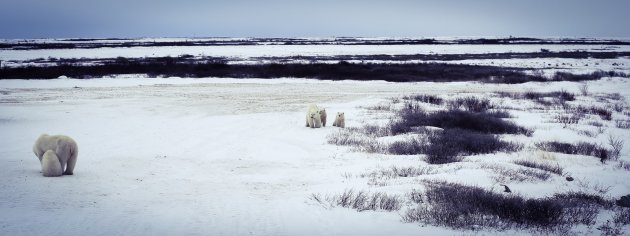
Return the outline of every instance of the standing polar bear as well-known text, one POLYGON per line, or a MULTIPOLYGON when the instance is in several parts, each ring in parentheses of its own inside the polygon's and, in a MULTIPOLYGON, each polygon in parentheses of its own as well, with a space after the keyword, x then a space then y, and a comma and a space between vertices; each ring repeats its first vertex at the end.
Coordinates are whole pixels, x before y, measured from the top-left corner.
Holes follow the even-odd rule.
POLYGON ((323 108, 322 108, 319 113, 320 113, 320 119, 323 127, 327 126, 326 125, 327 114, 325 109, 323 108))
POLYGON ((44 153, 41 163, 43 176, 48 177, 57 177, 63 175, 63 169, 58 158, 54 150, 49 150, 44 153))
POLYGON ((54 135, 42 134, 36 141, 33 147, 33 152, 39 159, 43 169, 44 163, 42 159, 46 151, 53 150, 60 164, 62 171, 65 167, 65 172, 62 174, 68 175, 72 175, 77 160, 78 152, 78 147, 75 141, 71 138, 67 136, 61 135, 54 135))
POLYGON ((308 107, 306 115, 306 127, 315 128, 320 128, 322 125, 321 116, 319 108, 314 104, 310 104, 308 107))
POLYGON ((334 121, 333 126, 342 127, 340 128, 345 128, 345 117, 344 112, 337 112, 337 114, 334 121))

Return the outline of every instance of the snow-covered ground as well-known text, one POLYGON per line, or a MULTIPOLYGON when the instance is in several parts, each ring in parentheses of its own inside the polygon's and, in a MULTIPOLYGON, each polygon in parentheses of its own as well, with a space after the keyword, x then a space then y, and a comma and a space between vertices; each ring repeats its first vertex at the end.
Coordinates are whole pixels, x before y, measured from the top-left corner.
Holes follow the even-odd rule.
MULTIPOLYGON (((404 83, 306 80, 298 79, 226 79, 136 78, 126 78, 31 80, 0 80, 0 198, 0 235, 416 235, 420 234, 441 235, 462 234, 457 230, 402 222, 400 216, 410 206, 404 205, 399 212, 371 211, 360 212, 340 207, 326 208, 309 198, 313 194, 337 194, 348 189, 389 192, 402 195, 419 186, 418 182, 378 184, 360 175, 392 166, 426 166, 421 157, 361 153, 327 143, 327 136, 340 130, 330 125, 337 110, 346 112, 346 126, 359 126, 379 117, 363 108, 388 101, 392 97, 419 93, 445 96, 474 95, 485 96, 493 92, 554 91, 562 89, 579 94, 581 84, 572 82, 530 83, 515 85, 485 84, 469 82, 447 83, 404 83), (42 133, 70 135, 79 143, 79 156, 74 175, 47 179, 41 175, 39 162, 32 152, 33 141, 42 133), (308 103, 316 103, 328 110, 328 126, 318 129, 305 128, 304 111, 308 103)), ((572 188, 591 190, 609 186, 607 194, 615 198, 630 193, 629 172, 615 167, 614 162, 602 165, 594 157, 579 161, 556 154, 559 163, 579 181, 568 183, 559 177, 547 183, 520 183, 510 186, 519 194, 537 197, 572 188)), ((490 188, 493 184, 492 173, 473 167, 477 161, 504 162, 530 155, 531 150, 518 153, 485 155, 465 158, 461 169, 450 172, 454 165, 444 165, 445 173, 434 176, 490 188)), ((515 122, 537 130, 531 140, 562 139, 575 134, 558 124, 545 123, 546 114, 525 111, 516 112, 515 122)), ((618 93, 626 98, 630 97, 630 81, 621 77, 588 82, 591 94, 618 93)), ((607 130, 630 144, 630 133, 613 126, 607 130)), ((622 151, 621 160, 630 161, 630 147, 622 151)), ((584 228, 580 234, 598 234, 595 228, 584 228)), ((504 234, 508 232, 482 231, 479 234, 504 234)), ((529 234, 528 230, 508 233, 529 234)))

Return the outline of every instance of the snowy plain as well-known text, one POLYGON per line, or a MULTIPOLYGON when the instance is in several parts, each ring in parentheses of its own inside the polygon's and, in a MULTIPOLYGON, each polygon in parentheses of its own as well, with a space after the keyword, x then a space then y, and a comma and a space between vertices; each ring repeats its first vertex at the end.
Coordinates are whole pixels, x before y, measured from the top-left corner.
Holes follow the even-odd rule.
MULTIPOLYGON (((626 145, 620 156, 620 161, 630 162, 630 131, 615 127, 614 120, 629 120, 629 116, 617 112, 611 121, 603 121, 601 130, 582 123, 566 127, 552 121, 559 111, 537 110, 534 102, 518 101, 496 96, 500 92, 553 92, 563 90, 576 94, 576 104, 605 106, 598 100, 617 94, 622 98, 617 101, 629 112, 630 82, 629 78, 608 78, 586 82, 533 82, 513 85, 470 82, 432 83, 393 83, 381 81, 324 81, 290 78, 264 79, 196 78, 149 78, 145 75, 121 75, 112 77, 89 79, 14 80, 3 78, 0 82, 0 156, 0 196, 0 235, 425 235, 530 235, 528 230, 461 230, 404 222, 400 218, 413 205, 407 200, 398 211, 361 211, 321 204, 312 199, 313 194, 336 195, 349 189, 396 194, 405 200, 410 191, 423 188, 422 180, 444 180, 500 191, 498 184, 508 184, 514 193, 535 199, 573 190, 600 194, 613 200, 630 193, 629 172, 612 161, 602 165, 595 157, 538 152, 534 144, 541 141, 593 141, 605 145, 608 134, 624 140, 626 145), (393 99, 416 94, 436 95, 446 99, 469 96, 487 97, 513 115, 512 121, 535 131, 531 137, 505 135, 505 139, 521 142, 526 147, 520 152, 468 156, 461 162, 435 166, 439 173, 412 178, 379 179, 365 176, 392 167, 427 167, 422 155, 394 155, 361 152, 328 143, 328 138, 341 130, 330 125, 335 112, 344 111, 348 128, 386 121, 392 114, 367 109, 372 106, 390 106, 393 99), (33 143, 41 133, 70 135, 79 143, 79 155, 75 175, 47 179, 41 175, 39 162, 32 152, 33 143), (558 164, 577 181, 567 182, 564 176, 554 176, 547 181, 508 182, 484 164, 513 168, 513 160, 538 158, 542 156, 558 164), (305 128, 304 111, 313 102, 328 110, 328 126, 320 129, 305 128), (588 87, 589 96, 578 95, 585 83, 588 87), (591 132, 595 137, 584 137, 580 132, 591 132)), ((592 51, 630 51, 630 46, 571 45, 256 45, 252 46, 213 46, 27 50, 0 50, 3 65, 39 58, 94 58, 179 56, 184 55, 247 58, 266 56, 322 56, 343 55, 522 52, 581 50, 592 51)), ((453 61, 449 63, 507 66, 586 73, 595 70, 630 71, 629 59, 570 59, 547 58, 543 59, 498 59, 453 61)), ((604 210, 593 226, 580 226, 568 232, 572 235, 600 235, 597 228, 613 214, 604 210)), ((630 234, 630 227, 626 225, 622 233, 630 234)), ((428 110, 437 108, 426 104, 428 110)))
MULTIPOLYGON (((226 79, 138 78, 125 78, 30 80, 0 80, 0 169, 0 209, 0 235, 330 235, 402 235, 505 234, 505 231, 464 231, 400 222, 405 207, 398 212, 364 212, 338 207, 324 207, 308 198, 313 194, 337 194, 347 189, 390 192, 403 194, 419 186, 417 182, 380 185, 370 184, 368 179, 353 177, 385 167, 427 165, 420 157, 361 153, 327 143, 326 137, 339 129, 329 126, 319 129, 305 128, 303 111, 308 103, 316 103, 332 114, 338 111, 346 112, 348 126, 358 126, 376 117, 363 108, 380 103, 392 98, 412 94, 433 94, 445 96, 480 95, 496 92, 578 90, 580 83, 566 82, 493 85, 470 82, 446 83, 403 83, 342 81, 338 82, 294 79, 262 80, 226 79), (58 178, 41 177, 39 164, 31 149, 34 140, 43 132, 51 134, 67 134, 79 143, 79 157, 75 174, 58 178)), ((598 184, 610 186, 608 194, 616 197, 630 193, 627 171, 615 168, 612 164, 602 165, 595 159, 578 162, 571 158, 558 157, 560 163, 584 184, 580 185, 566 183, 560 178, 547 183, 521 183, 510 186, 521 195, 538 197, 566 189, 587 189, 598 184)), ((432 177, 487 187, 493 187, 492 174, 478 169, 465 167, 479 161, 508 160, 532 154, 524 151, 516 154, 495 154, 470 157, 461 170, 432 177)), ((525 111, 514 119, 520 124, 539 128, 532 139, 564 138, 572 132, 542 121, 543 114, 527 115, 525 111)), ((619 93, 625 97, 630 96, 630 80, 617 78, 589 82, 592 93, 619 93)), ((611 129, 614 133, 630 143, 628 130, 611 129)), ((630 153, 626 147, 621 159, 630 162, 630 153)), ((595 228, 578 230, 582 234, 598 233, 595 228)), ((507 232, 528 235, 528 231, 507 232)))

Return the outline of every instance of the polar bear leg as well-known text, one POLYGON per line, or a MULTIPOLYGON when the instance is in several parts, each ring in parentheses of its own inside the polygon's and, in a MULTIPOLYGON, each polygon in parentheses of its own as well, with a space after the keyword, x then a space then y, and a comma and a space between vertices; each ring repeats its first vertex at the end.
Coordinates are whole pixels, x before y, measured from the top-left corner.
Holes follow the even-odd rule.
POLYGON ((67 175, 73 175, 73 171, 77 160, 77 154, 76 150, 73 150, 73 151, 67 162, 67 164, 65 172, 62 174, 67 175))

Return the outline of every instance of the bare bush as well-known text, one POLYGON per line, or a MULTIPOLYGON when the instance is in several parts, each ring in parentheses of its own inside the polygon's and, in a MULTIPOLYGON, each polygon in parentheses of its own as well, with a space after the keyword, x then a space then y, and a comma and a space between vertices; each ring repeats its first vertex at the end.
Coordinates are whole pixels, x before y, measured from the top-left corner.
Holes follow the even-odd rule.
POLYGON ((462 108, 468 111, 475 112, 483 112, 494 107, 491 103, 489 99, 485 98, 480 98, 474 97, 470 96, 472 97, 459 98, 452 100, 448 101, 447 107, 448 105, 449 109, 458 109, 462 108))
POLYGON ((548 180, 552 175, 546 171, 528 168, 518 168, 516 169, 512 168, 508 168, 504 166, 495 164, 481 164, 480 167, 492 170, 492 172, 499 175, 491 177, 498 182, 510 182, 514 181, 518 182, 535 181, 541 181, 548 180))
POLYGON ((617 224, 626 225, 630 224, 630 208, 626 208, 621 208, 617 210, 613 218, 613 222, 617 224))
POLYGON ((559 114, 554 117, 555 122, 557 122, 563 124, 563 127, 567 128, 566 127, 571 124, 578 124, 578 123, 582 117, 578 114, 559 114))
POLYGON ((474 225, 501 228, 512 226, 553 226, 561 223, 562 205, 557 201, 550 199, 526 199, 515 194, 505 195, 486 190, 482 188, 451 183, 441 182, 435 182, 427 184, 423 200, 424 204, 419 205, 416 209, 411 209, 402 217, 405 222, 417 222, 439 226, 444 226, 458 229, 469 228, 474 225))
POLYGON ((557 193, 551 198, 562 202, 563 206, 563 221, 570 223, 575 223, 587 225, 594 225, 596 222, 596 218, 599 212, 600 208, 612 208, 612 201, 604 199, 602 196, 581 192, 567 192, 565 193, 557 193))
POLYGON ((615 137, 611 135, 609 135, 608 138, 608 143, 611 148, 609 155, 609 158, 613 160, 618 160, 620 156, 621 151, 623 148, 624 144, 624 140, 618 137, 615 137))
POLYGON ((554 165, 548 164, 549 163, 538 162, 531 160, 518 160, 513 162, 515 163, 515 164, 527 167, 532 168, 538 169, 554 173, 558 175, 562 175, 563 171, 563 170, 558 164, 554 165))
POLYGON ((590 114, 597 115, 603 120, 612 120, 612 111, 602 107, 592 106, 584 106, 580 105, 574 108, 573 107, 574 112, 580 114, 590 114))
POLYGON ((411 100, 419 102, 428 103, 436 105, 441 105, 444 103, 444 99, 441 98, 437 96, 431 95, 427 95, 419 94, 421 95, 416 95, 404 96, 403 99, 406 100, 411 100))
POLYGON ((626 129, 630 129, 630 120, 615 120, 615 125, 617 128, 626 129))
POLYGON ((617 167, 625 170, 630 171, 630 162, 626 162, 626 161, 619 160, 617 166, 617 167))
POLYGON ((378 171, 374 171, 366 174, 362 174, 361 177, 372 177, 387 178, 410 177, 415 177, 425 175, 430 175, 439 173, 438 168, 432 166, 418 167, 399 167, 393 166, 387 169, 382 169, 378 171))
POLYGON ((400 115, 401 119, 390 123, 391 134, 406 133, 412 131, 413 127, 424 126, 428 126, 439 127, 444 129, 455 128, 470 130, 482 133, 505 134, 520 134, 531 135, 532 131, 514 124, 513 122, 507 121, 484 112, 476 113, 468 111, 456 110, 440 111, 432 113, 427 113, 413 105, 408 105, 400 111, 400 115))
POLYGON ((589 92, 589 85, 586 83, 582 83, 579 88, 580 91, 582 96, 588 96, 589 92))
POLYGON ((344 130, 331 134, 327 136, 327 140, 329 144, 333 144, 341 146, 349 146, 353 148, 358 151, 364 151, 370 153, 382 153, 384 149, 382 145, 377 141, 365 136, 358 136, 351 132, 347 130, 344 130))
POLYGON ((364 108, 370 111, 390 111, 391 109, 391 104, 376 104, 378 105, 369 106, 364 108))
POLYGON ((536 146, 540 149, 545 151, 554 152, 558 152, 568 154, 593 156, 599 158, 602 163, 609 159, 609 151, 598 144, 585 142, 580 142, 573 144, 554 141, 549 142, 545 142, 537 143, 536 146))
POLYGON ((460 160, 459 155, 467 155, 488 153, 492 153, 498 151, 502 151, 511 152, 521 150, 522 146, 517 144, 500 140, 497 135, 479 133, 461 129, 446 129, 448 130, 438 131, 429 137, 429 141, 430 145, 425 148, 425 153, 427 156, 427 162, 434 164, 441 164, 455 162, 460 160))

